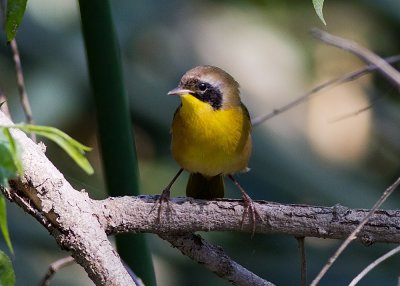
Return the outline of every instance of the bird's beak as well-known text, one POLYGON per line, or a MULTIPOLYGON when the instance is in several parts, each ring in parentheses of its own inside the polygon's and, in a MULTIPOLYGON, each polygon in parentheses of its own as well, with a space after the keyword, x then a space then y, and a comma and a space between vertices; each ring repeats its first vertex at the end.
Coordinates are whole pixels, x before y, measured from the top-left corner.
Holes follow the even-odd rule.
POLYGON ((167 95, 176 95, 191 94, 192 92, 191 90, 180 88, 182 87, 178 87, 168 92, 167 95))

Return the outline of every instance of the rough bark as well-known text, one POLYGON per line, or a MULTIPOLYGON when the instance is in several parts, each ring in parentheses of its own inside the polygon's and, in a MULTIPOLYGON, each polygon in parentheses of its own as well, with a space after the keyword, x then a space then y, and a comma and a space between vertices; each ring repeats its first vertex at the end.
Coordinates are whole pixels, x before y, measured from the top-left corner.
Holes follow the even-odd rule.
MULTIPOLYGON (((69 250, 76 261, 84 267, 89 276, 96 285, 135 285, 108 239, 92 208, 93 204, 87 193, 77 191, 66 181, 64 177, 45 156, 41 147, 33 142, 22 132, 18 130, 11 130, 12 135, 22 150, 22 161, 24 169, 24 175, 17 179, 9 181, 12 188, 7 194, 9 198, 13 199, 37 218, 49 231, 63 249, 69 250)), ((9 125, 13 123, 0 111, 0 125, 9 125)))
MULTIPOLYGON (((161 224, 157 219, 157 212, 152 210, 156 197, 146 196, 139 197, 125 197, 111 198, 101 201, 93 201, 96 207, 100 221, 109 234, 124 232, 176 233, 183 232, 188 233, 198 231, 242 231, 252 233, 252 222, 247 218, 241 227, 243 205, 241 200, 231 200, 227 199, 212 201, 195 200, 186 198, 172 198, 170 204, 170 211, 163 211, 161 218, 161 224)), ((263 222, 258 220, 256 226, 256 233, 270 234, 275 233, 291 235, 297 237, 312 237, 336 239, 345 239, 367 214, 369 210, 365 209, 352 209, 338 205, 331 207, 300 205, 287 205, 269 202, 257 201, 255 204, 259 213, 263 218, 263 222)), ((378 210, 369 221, 358 236, 358 240, 368 245, 378 242, 393 243, 400 243, 400 210, 378 210)))

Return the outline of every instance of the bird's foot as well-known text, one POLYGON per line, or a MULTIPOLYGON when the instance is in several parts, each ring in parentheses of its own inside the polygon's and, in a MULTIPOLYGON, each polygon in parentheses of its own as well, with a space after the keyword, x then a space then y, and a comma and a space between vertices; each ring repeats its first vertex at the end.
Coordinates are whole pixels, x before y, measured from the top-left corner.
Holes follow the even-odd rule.
POLYGON ((256 222, 257 216, 262 222, 264 221, 262 217, 258 211, 254 203, 254 202, 241 186, 237 180, 231 175, 228 175, 229 179, 230 178, 240 191, 242 195, 244 205, 244 209, 241 222, 241 229, 243 229, 244 221, 247 213, 248 215, 249 213, 249 218, 252 224, 252 235, 253 237, 255 232, 256 226, 256 222))
POLYGON ((150 212, 151 214, 156 208, 157 210, 157 217, 159 224, 161 221, 161 217, 163 203, 167 205, 167 212, 169 212, 171 211, 170 200, 170 188, 169 186, 164 189, 155 202, 150 212))
POLYGON ((159 197, 154 204, 150 212, 151 213, 158 207, 157 213, 157 217, 159 224, 161 221, 161 215, 163 202, 167 204, 167 213, 172 211, 172 209, 170 206, 170 190, 173 184, 183 171, 183 168, 180 168, 180 169, 170 182, 163 190, 159 197))
POLYGON ((254 202, 247 193, 243 191, 242 194, 243 201, 244 205, 244 209, 241 222, 241 227, 243 230, 243 226, 247 213, 249 216, 249 218, 252 224, 252 236, 254 236, 255 231, 256 227, 257 217, 260 221, 264 221, 262 217, 258 211, 254 203, 254 202))

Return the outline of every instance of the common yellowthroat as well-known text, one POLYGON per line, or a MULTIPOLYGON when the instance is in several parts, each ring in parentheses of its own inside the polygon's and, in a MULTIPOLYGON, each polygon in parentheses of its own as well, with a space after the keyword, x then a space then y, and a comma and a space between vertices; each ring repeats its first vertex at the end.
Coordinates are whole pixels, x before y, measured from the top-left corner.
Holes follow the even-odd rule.
POLYGON ((252 127, 248 110, 241 101, 240 96, 239 85, 232 76, 220 68, 211 66, 198 66, 186 72, 181 79, 178 86, 167 94, 180 96, 181 104, 177 109, 173 118, 171 131, 172 135, 171 148, 173 157, 182 168, 164 190, 160 200, 169 201, 170 188, 182 171, 187 170, 190 174, 186 190, 187 196, 200 199, 209 199, 220 198, 224 196, 224 187, 223 176, 227 175, 241 191, 245 206, 243 218, 249 209, 254 224, 256 211, 254 207, 253 202, 232 175, 238 172, 247 171, 252 148, 251 131, 252 127))

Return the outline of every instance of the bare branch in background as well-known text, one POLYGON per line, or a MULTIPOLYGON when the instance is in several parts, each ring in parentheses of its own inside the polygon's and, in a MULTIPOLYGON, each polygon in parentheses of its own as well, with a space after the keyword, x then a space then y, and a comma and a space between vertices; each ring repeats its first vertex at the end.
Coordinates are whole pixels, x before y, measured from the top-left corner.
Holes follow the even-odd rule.
MULTIPOLYGON (((28 124, 33 124, 33 119, 32 112, 28 96, 26 90, 24 78, 20 56, 17 43, 15 37, 10 43, 11 48, 13 56, 14 64, 15 64, 16 76, 19 93, 21 103, 25 114, 26 120, 28 124)), ((36 142, 36 136, 33 132, 31 135, 31 139, 36 142)))
POLYGON ((354 111, 341 115, 338 116, 328 121, 328 123, 335 123, 352 117, 357 116, 366 111, 372 109, 373 106, 375 102, 381 99, 382 97, 387 96, 387 95, 391 90, 392 92, 392 87, 388 92, 375 98, 371 99, 371 103, 368 105, 360 108, 354 111))
POLYGON ((311 286, 316 286, 337 259, 350 243, 357 238, 357 236, 365 225, 366 225, 368 221, 373 215, 377 210, 386 200, 397 188, 400 184, 400 176, 392 185, 388 187, 379 199, 368 213, 362 220, 354 230, 346 239, 340 246, 334 254, 330 258, 323 268, 321 270, 314 280, 312 281, 311 286))
POLYGON ((50 281, 51 279, 57 271, 61 270, 60 269, 72 264, 75 261, 73 257, 71 256, 67 256, 56 261, 51 264, 50 265, 48 270, 41 282, 40 281, 39 286, 46 286, 50 285, 50 281))
POLYGON ((307 284, 307 269, 306 264, 305 245, 305 237, 296 237, 298 244, 299 253, 300 261, 300 285, 302 286, 306 286, 307 284))
POLYGON ((323 42, 345 50, 350 52, 356 55, 369 64, 376 66, 378 70, 382 75, 393 83, 399 90, 400 86, 400 73, 383 59, 368 49, 353 41, 330 34, 322 30, 315 28, 311 30, 312 35, 323 42))
MULTIPOLYGON (((375 65, 380 73, 394 84, 395 86, 400 87, 400 73, 386 62, 386 61, 366 48, 353 41, 332 35, 326 32, 316 28, 313 28, 311 32, 313 36, 326 43, 343 49, 353 53, 368 63, 375 65)), ((334 254, 330 258, 312 282, 310 286, 316 286, 337 259, 352 241, 355 240, 362 229, 375 212, 386 200, 400 184, 400 176, 382 195, 362 221, 358 225, 354 230, 340 246, 334 254)))
MULTIPOLYGON (((295 100, 279 108, 274 109, 273 111, 269 113, 264 115, 258 116, 252 119, 253 126, 256 126, 272 118, 293 108, 308 100, 312 96, 319 92, 333 88, 341 84, 353 81, 361 77, 377 70, 378 70, 378 66, 371 64, 367 66, 356 71, 347 73, 337 78, 328 81, 322 84, 315 87, 306 93, 295 100)), ((400 55, 393 55, 395 56, 388 57, 384 59, 387 63, 395 63, 400 61, 400 55)))
POLYGON ((367 267, 359 274, 353 279, 349 285, 350 286, 354 286, 366 275, 382 262, 394 255, 400 252, 400 246, 397 246, 397 247, 388 252, 377 259, 367 267))
POLYGON ((366 111, 371 109, 373 105, 372 104, 368 104, 370 105, 358 109, 358 110, 341 115, 337 116, 329 121, 327 122, 331 124, 339 122, 343 120, 348 119, 352 117, 357 116, 366 111))

